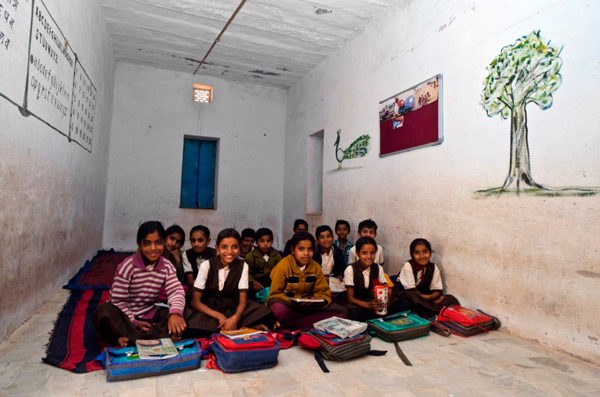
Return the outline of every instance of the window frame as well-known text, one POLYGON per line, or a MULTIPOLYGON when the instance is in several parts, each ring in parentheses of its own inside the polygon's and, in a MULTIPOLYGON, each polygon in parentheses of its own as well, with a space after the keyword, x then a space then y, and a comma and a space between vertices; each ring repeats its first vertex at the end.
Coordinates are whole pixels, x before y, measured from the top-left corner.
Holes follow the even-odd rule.
MULTIPOLYGON (((218 170, 219 158, 220 138, 189 135, 185 134, 183 140, 182 157, 182 168, 180 184, 180 189, 179 208, 186 209, 211 210, 217 210, 218 184, 218 170), (213 184, 212 207, 206 207, 198 206, 198 198, 197 194, 198 190, 198 185, 196 185, 196 206, 188 206, 183 204, 182 196, 184 185, 184 177, 186 169, 185 156, 185 147, 186 141, 214 142, 215 146, 214 159, 214 173, 213 184)), ((196 171, 196 178, 198 176, 199 167, 196 171)))

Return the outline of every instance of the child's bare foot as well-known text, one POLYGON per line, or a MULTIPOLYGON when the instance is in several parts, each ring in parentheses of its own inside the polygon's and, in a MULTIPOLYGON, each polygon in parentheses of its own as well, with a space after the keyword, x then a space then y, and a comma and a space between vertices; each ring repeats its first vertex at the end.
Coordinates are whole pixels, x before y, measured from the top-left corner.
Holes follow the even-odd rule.
POLYGON ((276 321, 273 326, 273 330, 277 330, 281 325, 279 321, 276 321))
POLYGON ((127 337, 119 337, 117 341, 118 346, 121 348, 127 347, 129 340, 127 337))

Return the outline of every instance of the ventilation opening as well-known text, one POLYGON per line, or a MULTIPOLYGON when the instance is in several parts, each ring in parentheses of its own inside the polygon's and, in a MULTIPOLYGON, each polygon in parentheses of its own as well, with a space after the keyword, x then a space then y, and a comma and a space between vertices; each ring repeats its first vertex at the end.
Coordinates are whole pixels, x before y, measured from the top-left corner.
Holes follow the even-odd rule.
POLYGON ((204 84, 194 83, 193 88, 193 100, 199 102, 208 103, 212 103, 213 99, 213 86, 204 84))

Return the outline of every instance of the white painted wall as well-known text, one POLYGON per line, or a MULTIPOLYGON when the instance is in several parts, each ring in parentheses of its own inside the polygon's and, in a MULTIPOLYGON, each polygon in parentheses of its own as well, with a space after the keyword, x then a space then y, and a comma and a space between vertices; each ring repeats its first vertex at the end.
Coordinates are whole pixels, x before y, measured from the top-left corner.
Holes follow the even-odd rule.
MULTIPOLYGON (((46 1, 48 9, 69 41, 98 91, 96 106, 92 153, 87 152, 34 117, 23 117, 16 106, 0 97, 0 203, 0 223, 2 227, 0 234, 0 319, 0 340, 4 339, 18 326, 28 318, 74 274, 102 245, 106 190, 108 153, 114 72, 115 64, 103 19, 97 2, 69 0, 57 2, 46 1)), ((14 80, 14 84, 23 85, 24 81, 14 80)))
POLYGON ((563 44, 562 86, 555 94, 554 106, 543 112, 533 104, 528 107, 532 174, 538 182, 553 186, 600 186, 600 166, 597 153, 600 146, 597 106, 600 101, 599 52, 596 18, 600 13, 600 3, 581 1, 471 1, 454 0, 441 2, 402 1, 289 90, 288 97, 285 155, 283 228, 287 239, 294 218, 302 216, 305 207, 306 153, 308 134, 325 129, 323 216, 308 217, 311 231, 321 222, 333 225, 337 218, 347 218, 355 228, 360 220, 371 217, 379 224, 378 240, 386 249, 386 266, 394 274, 409 256, 408 245, 416 237, 429 238, 435 251, 434 261, 442 266, 448 291, 456 295, 466 306, 484 309, 501 317, 506 330, 600 363, 600 294, 600 197, 559 197, 503 196, 476 200, 473 191, 501 185, 508 170, 509 121, 487 117, 479 102, 487 66, 503 47, 538 28, 553 43, 563 44), (444 76, 444 144, 379 159, 378 102, 441 72, 444 76), (333 146, 338 128, 342 128, 342 149, 362 133, 372 135, 371 153, 365 158, 344 162, 345 171, 329 173, 337 167, 333 146))
POLYGON ((116 75, 106 214, 103 246, 118 249, 134 249, 136 232, 140 222, 153 219, 161 220, 166 227, 174 223, 181 225, 186 232, 186 247, 189 247, 189 231, 196 223, 210 227, 212 238, 224 227, 234 227, 239 231, 246 227, 270 227, 275 235, 275 244, 281 241, 282 188, 283 184, 283 146, 285 126, 286 91, 281 89, 233 82, 213 77, 199 76, 126 63, 118 63, 116 75), (217 210, 179 209, 183 145, 184 134, 220 138, 219 152, 217 210), (192 102, 192 82, 214 85, 214 101, 211 105, 192 102))

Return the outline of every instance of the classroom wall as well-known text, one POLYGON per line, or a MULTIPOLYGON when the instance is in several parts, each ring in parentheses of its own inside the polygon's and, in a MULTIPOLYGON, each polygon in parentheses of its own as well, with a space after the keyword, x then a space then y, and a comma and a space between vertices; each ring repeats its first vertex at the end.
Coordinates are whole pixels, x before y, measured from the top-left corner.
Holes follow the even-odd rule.
POLYGON ((213 239, 222 228, 234 227, 239 231, 246 227, 270 227, 275 235, 274 246, 280 244, 283 174, 283 146, 285 123, 286 91, 282 89, 229 81, 217 78, 170 71, 127 63, 117 63, 108 183, 104 247, 118 249, 136 249, 135 240, 138 225, 147 220, 156 219, 162 221, 166 227, 174 223, 181 225, 186 232, 186 248, 190 248, 188 232, 196 223, 209 226, 213 239), (179 209, 184 134, 220 138, 219 151, 216 209, 179 209), (210 104, 192 102, 192 86, 194 82, 214 85, 214 101, 210 104))
MULTIPOLYGON (((68 40, 97 89, 94 129, 91 154, 33 116, 23 117, 16 106, 0 97, 0 203, 0 224, 2 228, 0 235, 0 319, 0 340, 6 338, 10 333, 39 309, 102 245, 107 176, 108 151, 115 62, 98 2, 69 1, 45 2, 51 14, 68 40)), ((15 78, 11 83, 21 85, 26 83, 15 78)))
POLYGON ((401 1, 289 90, 285 150, 283 228, 286 239, 291 233, 292 219, 305 215, 306 153, 308 136, 324 128, 323 213, 307 216, 311 232, 320 223, 333 224, 338 217, 350 220, 354 237, 359 220, 372 217, 379 225, 377 240, 385 247, 387 271, 394 274, 409 257, 408 246, 415 237, 429 238, 435 251, 433 261, 442 266, 447 290, 458 297, 466 307, 480 308, 501 317, 505 331, 557 348, 595 362, 600 362, 599 282, 600 278, 600 196, 580 197, 543 197, 523 194, 483 197, 475 191, 502 185, 509 166, 510 121, 488 117, 479 103, 487 66, 503 47, 536 29, 553 44, 563 44, 562 86, 554 94, 554 106, 543 111, 531 103, 527 108, 532 173, 537 182, 552 186, 600 186, 600 164, 597 157, 600 135, 596 113, 600 99, 599 66, 600 53, 595 17, 600 14, 600 3, 579 1, 495 1, 481 2, 455 0, 440 2, 401 1), (379 159, 378 103, 439 73, 443 73, 444 144, 379 159), (365 158, 344 161, 342 171, 338 173, 333 146, 337 129, 342 129, 340 148, 345 148, 362 133, 372 135, 370 152, 365 158))

